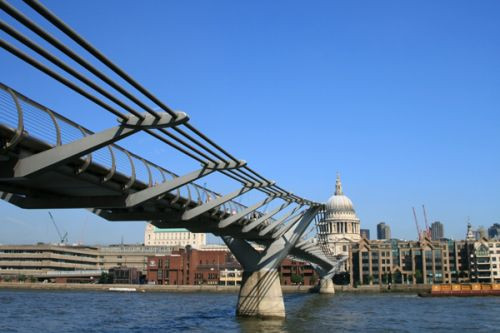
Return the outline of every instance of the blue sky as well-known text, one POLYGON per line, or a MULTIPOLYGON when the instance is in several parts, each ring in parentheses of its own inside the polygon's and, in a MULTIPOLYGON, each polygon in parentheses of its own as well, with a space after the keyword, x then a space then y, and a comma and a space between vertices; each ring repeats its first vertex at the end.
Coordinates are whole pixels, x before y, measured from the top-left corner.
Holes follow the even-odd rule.
MULTIPOLYGON (((411 208, 426 205, 430 219, 444 222, 446 236, 463 239, 468 216, 475 227, 500 222, 500 42, 500 3, 496 1, 268 1, 43 1, 49 8, 170 106, 187 112, 195 125, 238 157, 247 160, 253 168, 297 194, 323 202, 333 193, 336 171, 341 173, 345 192, 354 202, 363 227, 373 229, 382 220, 391 225, 394 237, 414 239, 416 235, 411 208)), ((1 81, 94 131, 114 125, 115 119, 0 49, 1 81)), ((68 231, 70 240, 92 243, 132 242, 142 242, 144 223, 109 223, 79 209, 53 212, 61 228, 68 231)), ((27 211, 1 202, 0 243, 25 243, 57 240, 46 210, 27 211)), ((187 167, 182 158, 140 137, 126 142, 127 147, 180 174, 187 167)), ((232 189, 215 179, 207 184, 222 192, 232 189)), ((242 203, 251 203, 255 195, 249 194, 242 198, 242 203)), ((2 12, 0 17, 7 22, 13 21, 2 12)), ((26 8, 20 1, 11 1, 20 8, 26 8)), ((37 15, 27 9, 31 18, 37 15)))

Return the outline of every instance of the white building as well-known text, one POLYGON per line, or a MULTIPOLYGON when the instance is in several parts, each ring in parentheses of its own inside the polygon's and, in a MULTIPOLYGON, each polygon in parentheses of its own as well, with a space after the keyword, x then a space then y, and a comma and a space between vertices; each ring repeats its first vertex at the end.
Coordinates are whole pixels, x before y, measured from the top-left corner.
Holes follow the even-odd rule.
POLYGON ((488 244, 488 248, 491 262, 491 282, 500 283, 500 240, 489 240, 488 244))
POLYGON ((325 206, 324 218, 320 225, 319 231, 321 234, 320 239, 327 244, 333 255, 349 256, 349 244, 359 242, 361 238, 360 233, 360 221, 356 214, 352 201, 343 193, 342 185, 339 174, 337 175, 335 191, 335 194, 329 198, 325 206))
POLYGON ((183 247, 189 245, 196 247, 200 247, 206 244, 206 233, 193 233, 185 229, 181 228, 161 229, 156 227, 151 224, 147 224, 145 231, 144 241, 144 245, 149 246, 179 246, 183 247))

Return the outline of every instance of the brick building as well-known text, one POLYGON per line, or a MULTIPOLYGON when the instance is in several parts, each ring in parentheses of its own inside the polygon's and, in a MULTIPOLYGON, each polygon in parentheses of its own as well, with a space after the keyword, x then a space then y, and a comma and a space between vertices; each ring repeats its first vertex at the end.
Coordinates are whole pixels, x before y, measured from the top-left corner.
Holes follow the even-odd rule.
POLYGON ((196 249, 189 246, 174 251, 169 255, 149 256, 147 260, 147 279, 148 283, 159 284, 184 285, 213 284, 219 284, 221 271, 231 271, 236 274, 240 269, 240 265, 226 249, 196 249))
POLYGON ((290 285, 297 284, 297 277, 301 281, 300 284, 305 285, 315 285, 319 279, 317 273, 309 263, 300 260, 289 258, 285 258, 281 264, 279 269, 280 279, 282 285, 290 285), (293 278, 294 274, 296 277, 293 278))
MULTIPOLYGON (((198 285, 202 284, 217 285, 236 285, 241 283, 242 277, 242 268, 227 248, 215 249, 196 249, 188 246, 184 249, 179 249, 168 255, 163 255, 149 256, 147 259, 147 282, 153 284, 188 285, 198 285)), ((313 285, 318 281, 318 277, 310 264, 299 260, 287 258, 282 262, 279 271, 282 285, 290 285, 297 284, 297 281, 304 285, 313 285)))

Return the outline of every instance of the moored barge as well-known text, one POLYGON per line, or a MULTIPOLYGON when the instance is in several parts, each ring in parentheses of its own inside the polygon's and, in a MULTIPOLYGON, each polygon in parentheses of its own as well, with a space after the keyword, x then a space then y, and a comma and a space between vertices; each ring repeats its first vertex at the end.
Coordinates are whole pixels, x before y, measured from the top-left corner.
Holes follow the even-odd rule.
POLYGON ((453 284, 433 285, 430 292, 419 293, 419 296, 424 297, 435 297, 456 296, 460 297, 475 296, 500 296, 500 283, 487 284, 473 283, 471 284, 453 284))

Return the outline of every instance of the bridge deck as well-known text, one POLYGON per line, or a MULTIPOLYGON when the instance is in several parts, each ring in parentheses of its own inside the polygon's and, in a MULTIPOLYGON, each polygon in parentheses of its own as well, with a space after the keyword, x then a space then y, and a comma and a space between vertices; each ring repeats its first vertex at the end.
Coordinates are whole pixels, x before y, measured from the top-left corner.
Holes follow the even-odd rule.
MULTIPOLYGON (((243 232, 242 228, 265 214, 257 210, 250 216, 246 216, 225 228, 218 227, 220 221, 243 210, 247 207, 234 201, 230 201, 188 222, 182 220, 180 216, 185 210, 199 206, 206 202, 206 198, 217 198, 221 195, 195 183, 185 184, 182 188, 166 193, 160 200, 151 200, 137 207, 131 208, 106 208, 106 197, 113 198, 140 191, 179 176, 174 173, 145 159, 115 144, 110 145, 97 152, 71 161, 46 172, 23 178, 8 177, 8 169, 12 168, 20 158, 30 156, 57 147, 57 139, 50 143, 50 138, 67 137, 72 131, 81 133, 81 137, 94 133, 0 83, 0 107, 2 111, 0 126, 0 139, 2 143, 11 142, 18 131, 19 120, 27 117, 25 112, 18 113, 14 103, 7 103, 8 98, 13 98, 9 91, 14 94, 22 106, 29 105, 31 110, 28 115, 36 119, 43 115, 50 116, 56 125, 51 130, 60 133, 50 133, 50 128, 41 128, 39 124, 31 122, 32 128, 23 127, 21 136, 15 146, 10 147, 1 154, 2 176, 0 180, 1 199, 23 208, 88 208, 94 213, 110 221, 145 221, 150 220, 159 227, 167 228, 182 227, 194 232, 209 232, 220 236, 229 235, 266 245, 273 240, 273 233, 258 234, 276 220, 271 218, 249 231, 243 232), (120 152, 130 157, 128 162, 132 165, 127 175, 117 164, 115 153, 120 152), (144 165, 147 172, 140 175, 136 173, 136 162, 144 165), (110 154, 112 162, 107 166, 102 155, 103 151, 110 154), (103 207, 95 208, 95 197, 102 197, 103 207), (87 198, 90 204, 85 205, 87 198), (155 174, 150 170, 157 170, 155 174), (14 116, 17 112, 18 118, 14 116)), ((299 258, 315 262, 321 265, 329 264, 329 260, 318 251, 305 251, 298 247, 291 253, 299 258)))

